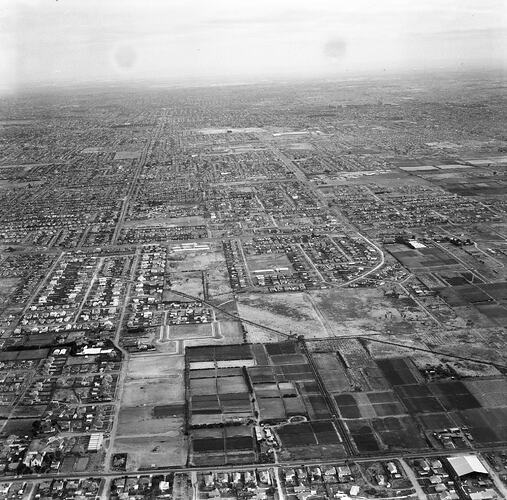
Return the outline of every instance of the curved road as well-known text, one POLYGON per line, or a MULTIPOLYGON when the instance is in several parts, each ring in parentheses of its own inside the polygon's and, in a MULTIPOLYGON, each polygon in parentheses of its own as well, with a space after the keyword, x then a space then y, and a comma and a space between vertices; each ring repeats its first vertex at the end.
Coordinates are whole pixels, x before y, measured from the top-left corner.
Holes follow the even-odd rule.
POLYGON ((345 283, 337 285, 337 287, 344 287, 350 285, 350 284, 363 279, 369 275, 373 273, 382 267, 385 263, 385 257, 384 253, 381 248, 377 246, 377 245, 360 233, 356 233, 362 238, 369 244, 377 250, 381 257, 381 262, 373 268, 361 275, 345 283))

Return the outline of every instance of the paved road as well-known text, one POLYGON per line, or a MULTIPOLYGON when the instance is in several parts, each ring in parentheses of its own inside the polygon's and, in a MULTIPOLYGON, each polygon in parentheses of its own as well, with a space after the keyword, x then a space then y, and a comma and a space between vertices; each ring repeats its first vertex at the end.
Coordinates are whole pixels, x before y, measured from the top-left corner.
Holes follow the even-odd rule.
POLYGON ((385 256, 383 251, 377 245, 360 233, 356 233, 368 243, 376 249, 380 256, 380 263, 373 268, 369 270, 363 274, 345 283, 337 285, 339 287, 344 287, 349 285, 355 282, 363 279, 380 269, 385 263, 385 256))
POLYGON ((418 481, 414 472, 408 464, 405 459, 398 459, 402 465, 406 475, 410 480, 418 496, 418 499, 423 500, 427 500, 427 497, 418 481))
POLYGON ((490 464, 489 461, 482 457, 479 458, 479 459, 483 465, 484 465, 492 479, 495 485, 506 500, 507 498, 507 487, 500 478, 498 474, 490 464))
MULTIPOLYGON (((260 470, 272 468, 293 468, 318 465, 324 466, 333 465, 341 465, 359 462, 364 463, 381 461, 423 458, 439 458, 451 456, 472 454, 471 450, 423 450, 404 453, 384 452, 374 456, 358 456, 334 460, 322 460, 314 459, 302 461, 287 461, 276 464, 259 464, 255 463, 242 465, 183 467, 177 466, 145 469, 134 472, 103 471, 94 473, 90 472, 70 474, 66 473, 36 474, 20 476, 2 476, 2 481, 23 482, 28 480, 65 479, 75 479, 92 477, 103 478, 112 478, 129 476, 136 477, 143 475, 178 473, 206 472, 211 471, 216 472, 233 471, 260 470)), ((478 450, 478 452, 507 451, 505 447, 489 447, 478 450)))
POLYGON ((118 379, 117 386, 118 388, 114 404, 115 406, 115 413, 109 439, 109 444, 106 450, 104 461, 105 470, 110 472, 114 441, 117 433, 120 408, 127 375, 129 355, 120 345, 120 335, 129 303, 130 295, 141 251, 141 247, 137 247, 131 266, 130 275, 125 294, 122 310, 119 318, 115 335, 114 343, 118 349, 122 352, 122 361, 121 370, 118 379))
POLYGON ((58 265, 64 256, 65 252, 61 252, 46 273, 45 276, 36 288, 32 292, 29 299, 26 303, 22 311, 23 316, 27 312, 29 308, 33 303, 52 276, 58 265))
POLYGON ((112 244, 116 243, 124 223, 127 212, 131 201, 134 200, 138 190, 139 189, 138 180, 145 165, 152 147, 164 128, 167 111, 164 109, 164 114, 159 118, 159 122, 155 130, 149 139, 142 153, 131 181, 126 195, 122 201, 122 209, 121 209, 112 239, 112 244))

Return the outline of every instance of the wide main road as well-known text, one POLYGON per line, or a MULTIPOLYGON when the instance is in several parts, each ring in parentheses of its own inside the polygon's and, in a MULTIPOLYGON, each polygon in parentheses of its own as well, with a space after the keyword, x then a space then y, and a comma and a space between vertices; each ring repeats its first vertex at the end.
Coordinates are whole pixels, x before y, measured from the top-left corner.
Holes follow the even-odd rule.
POLYGON ((125 197, 122 201, 122 207, 111 242, 113 245, 117 243, 119 235, 124 223, 130 204, 135 198, 139 188, 138 180, 145 165, 153 146, 163 131, 168 111, 164 110, 163 114, 159 119, 159 123, 144 148, 138 162, 132 179, 125 197))
POLYGON ((423 450, 404 453, 394 452, 385 452, 375 455, 356 456, 354 457, 330 460, 321 460, 317 459, 286 461, 276 463, 255 463, 240 465, 206 466, 192 467, 166 467, 142 469, 135 472, 122 472, 118 471, 112 472, 103 471, 99 472, 89 472, 70 474, 66 473, 34 474, 19 476, 2 476, 2 480, 13 482, 24 482, 28 480, 66 479, 64 480, 94 477, 100 478, 138 477, 142 475, 148 475, 178 473, 207 472, 230 472, 234 471, 261 470, 273 468, 291 468, 309 466, 343 465, 357 462, 362 463, 401 459, 432 458, 437 458, 493 452, 501 453, 507 451, 505 446, 469 450, 465 449, 459 450, 423 450))

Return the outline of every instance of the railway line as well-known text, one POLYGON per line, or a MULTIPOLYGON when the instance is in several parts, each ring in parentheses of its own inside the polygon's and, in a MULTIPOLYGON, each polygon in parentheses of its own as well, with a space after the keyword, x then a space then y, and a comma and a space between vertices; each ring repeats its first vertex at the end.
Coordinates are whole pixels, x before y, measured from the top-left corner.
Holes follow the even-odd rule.
MULTIPOLYGON (((507 370, 507 365, 488 360, 472 357, 461 356, 457 354, 449 353, 432 349, 409 345, 397 342, 380 339, 371 335, 358 337, 357 335, 349 338, 361 338, 372 341, 403 348, 439 355, 464 361, 469 361, 492 366, 502 370, 507 370)), ((235 320, 247 324, 263 329, 287 339, 298 339, 295 334, 284 332, 256 322, 232 313, 214 304, 208 300, 181 292, 170 290, 175 294, 191 300, 201 302, 235 320)), ((336 338, 345 338, 343 335, 336 338)))

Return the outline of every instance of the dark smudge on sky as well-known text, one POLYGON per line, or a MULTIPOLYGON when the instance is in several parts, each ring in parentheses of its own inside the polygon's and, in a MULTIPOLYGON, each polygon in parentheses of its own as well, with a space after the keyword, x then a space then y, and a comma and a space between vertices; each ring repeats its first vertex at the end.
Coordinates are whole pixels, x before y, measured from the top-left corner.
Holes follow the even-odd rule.
POLYGON ((344 57, 346 53, 347 45, 346 41, 340 38, 336 38, 327 42, 324 46, 324 54, 329 57, 335 59, 340 59, 344 57))
POLYGON ((130 45, 122 45, 115 50, 114 57, 115 61, 120 68, 125 69, 129 69, 133 67, 137 59, 137 55, 135 49, 130 45))

